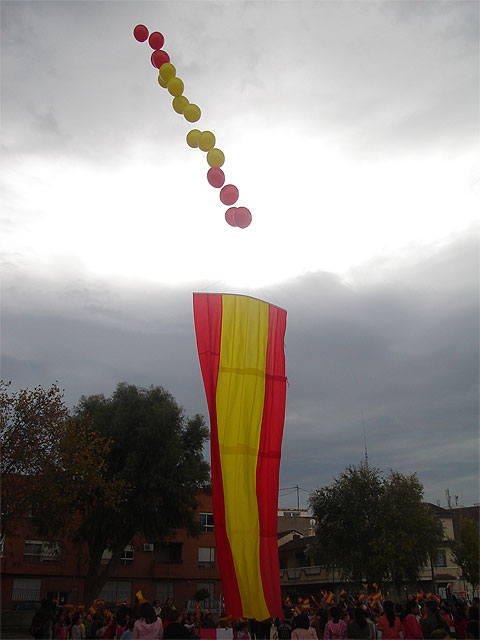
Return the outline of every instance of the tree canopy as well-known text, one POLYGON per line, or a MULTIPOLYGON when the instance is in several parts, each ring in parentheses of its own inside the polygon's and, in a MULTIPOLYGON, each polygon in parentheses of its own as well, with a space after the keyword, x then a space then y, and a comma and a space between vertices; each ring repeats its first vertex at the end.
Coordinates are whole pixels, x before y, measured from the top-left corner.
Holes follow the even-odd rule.
POLYGON ((71 417, 63 401, 63 394, 56 384, 47 390, 40 388, 11 393, 8 384, 1 383, 1 402, 2 470, 4 474, 2 485, 3 528, 18 515, 24 515, 27 505, 34 504, 34 517, 40 534, 59 535, 88 547, 84 600, 87 604, 97 597, 105 583, 120 564, 124 549, 137 534, 155 543, 174 535, 174 529, 185 528, 190 535, 199 534, 200 528, 195 516, 199 491, 209 488, 209 466, 203 456, 203 446, 209 434, 201 415, 188 419, 171 394, 158 385, 145 389, 123 383, 119 384, 110 398, 100 394, 81 398, 71 417), (108 564, 102 564, 102 555, 107 549, 112 553, 108 564))
POLYGON ((310 504, 316 523, 315 541, 309 552, 318 563, 328 567, 336 566, 343 576, 358 583, 388 581, 400 586, 405 580, 416 580, 427 562, 430 554, 434 554, 443 536, 443 528, 426 504, 422 502, 423 488, 415 474, 406 476, 393 471, 385 479, 377 468, 362 464, 357 467, 349 465, 332 484, 319 489, 311 496, 310 504))
POLYGON ((113 507, 97 504, 86 514, 77 535, 88 544, 90 560, 87 576, 85 600, 93 599, 119 564, 125 546, 130 543, 136 533, 156 542, 171 536, 176 528, 186 528, 190 535, 199 533, 199 524, 195 518, 198 493, 209 484, 209 466, 203 457, 203 445, 209 434, 201 415, 186 420, 182 409, 168 392, 160 386, 144 389, 121 382, 109 399, 100 394, 81 398, 74 414, 79 421, 91 420, 95 428, 104 437, 112 440, 112 446, 107 459, 107 475, 127 488, 123 500, 113 507), (113 555, 106 566, 100 565, 104 549, 109 549, 113 555))
POLYGON ((463 576, 472 586, 474 594, 478 584, 480 584, 480 529, 479 524, 476 520, 464 517, 460 517, 459 540, 454 547, 452 553, 454 561, 461 567, 463 576))
POLYGON ((11 391, 10 384, 2 381, 0 385, 0 414, 2 453, 1 463, 2 483, 2 530, 11 533, 15 532, 17 518, 23 516, 27 510, 34 515, 41 530, 52 532, 67 528, 71 521, 71 513, 78 509, 85 509, 94 501, 100 500, 114 506, 118 501, 124 488, 111 482, 106 475, 106 460, 111 448, 111 441, 93 429, 91 422, 87 420, 81 424, 70 416, 63 399, 63 392, 55 382, 48 390, 38 385, 34 390, 25 389, 15 392, 11 391))

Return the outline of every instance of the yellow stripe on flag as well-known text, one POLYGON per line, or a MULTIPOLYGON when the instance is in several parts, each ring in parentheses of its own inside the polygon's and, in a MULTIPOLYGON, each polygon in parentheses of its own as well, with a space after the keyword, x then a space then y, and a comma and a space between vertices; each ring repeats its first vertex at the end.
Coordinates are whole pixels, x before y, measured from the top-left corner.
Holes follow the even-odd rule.
POLYGON ((223 295, 222 300, 222 331, 216 397, 218 436, 224 495, 226 529, 231 548, 243 610, 244 618, 267 619, 270 615, 265 600, 260 570, 259 553, 260 531, 256 490, 256 469, 264 404, 266 359, 269 319, 269 304, 247 297, 223 295), (259 606, 264 614, 263 618, 258 614, 259 606))

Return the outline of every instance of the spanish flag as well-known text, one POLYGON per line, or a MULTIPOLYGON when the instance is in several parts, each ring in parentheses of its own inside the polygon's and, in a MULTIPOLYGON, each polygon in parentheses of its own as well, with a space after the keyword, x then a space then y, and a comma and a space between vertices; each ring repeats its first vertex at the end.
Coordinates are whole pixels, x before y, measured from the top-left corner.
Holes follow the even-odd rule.
POLYGON ((278 480, 285 411, 286 380, 285 373, 284 338, 286 326, 286 311, 257 299, 241 295, 196 293, 193 300, 197 346, 210 416, 211 435, 212 496, 214 513, 216 544, 226 612, 235 618, 242 617, 261 620, 282 615, 277 536, 278 480))

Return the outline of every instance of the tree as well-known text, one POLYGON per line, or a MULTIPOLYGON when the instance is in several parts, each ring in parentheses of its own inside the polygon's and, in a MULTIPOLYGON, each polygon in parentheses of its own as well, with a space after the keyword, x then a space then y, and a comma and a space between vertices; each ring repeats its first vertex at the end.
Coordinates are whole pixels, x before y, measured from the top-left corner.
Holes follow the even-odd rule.
POLYGON ((327 567, 337 566, 344 578, 357 583, 391 581, 398 587, 407 579, 416 579, 428 560, 429 554, 437 548, 443 533, 442 525, 422 502, 423 488, 415 474, 407 476, 392 471, 386 479, 382 477, 378 469, 363 464, 347 467, 331 485, 317 490, 310 499, 310 504, 316 523, 316 535, 310 553, 317 562, 327 567))
POLYGON ((155 542, 159 542, 172 535, 177 528, 186 528, 189 535, 197 535, 201 529, 195 518, 198 492, 207 487, 209 480, 209 467, 203 457, 203 445, 209 434, 201 415, 186 420, 182 409, 168 392, 159 386, 143 389, 121 382, 109 399, 100 394, 81 398, 75 414, 78 421, 92 420, 94 427, 103 437, 112 440, 112 446, 106 461, 108 477, 126 487, 123 500, 114 506, 97 503, 85 512, 77 533, 78 538, 88 545, 88 564, 84 596, 85 602, 89 603, 99 594, 103 586, 119 565, 125 548, 137 534, 155 542), (106 566, 101 563, 102 553, 108 549, 113 554, 106 566))
POLYGON ((480 536, 480 529, 478 521, 461 516, 459 530, 459 542, 456 543, 453 549, 452 554, 454 561, 461 567, 463 576, 472 586, 474 595, 478 585, 480 584, 480 570, 479 566, 480 548, 479 540, 480 536))
POLYGON ((380 524, 378 534, 372 541, 372 547, 379 556, 384 558, 382 577, 392 582, 398 594, 407 580, 414 581, 418 580, 419 574, 430 558, 435 557, 438 547, 444 536, 443 526, 441 522, 434 514, 427 504, 423 503, 423 487, 415 474, 405 476, 397 472, 392 472, 383 482, 382 511, 383 517, 380 524))
POLYGON ((41 530, 55 532, 64 525, 71 524, 70 514, 86 501, 87 493, 94 500, 100 495, 113 506, 120 497, 122 487, 115 487, 106 476, 105 458, 110 450, 111 442, 92 429, 92 425, 87 420, 81 425, 69 416, 69 412, 64 403, 63 393, 55 382, 48 390, 38 385, 34 390, 24 389, 12 393, 10 384, 2 381, 0 385, 0 416, 2 451, 0 467, 2 475, 2 529, 10 534, 14 534, 17 518, 33 508, 33 513, 41 530))
POLYGON ((337 567, 345 579, 360 583, 366 579, 373 581, 378 578, 378 558, 371 544, 371 538, 379 527, 380 502, 382 491, 382 484, 377 470, 365 465, 348 466, 332 484, 319 489, 313 494, 309 501, 316 524, 316 539, 309 552, 318 563, 328 568, 337 567))

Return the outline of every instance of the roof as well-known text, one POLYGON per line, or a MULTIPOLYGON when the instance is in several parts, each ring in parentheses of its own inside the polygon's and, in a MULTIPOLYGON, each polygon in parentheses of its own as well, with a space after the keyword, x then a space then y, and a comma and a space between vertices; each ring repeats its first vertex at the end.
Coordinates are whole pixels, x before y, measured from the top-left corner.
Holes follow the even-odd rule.
POLYGON ((279 539, 292 533, 301 535, 302 537, 303 535, 302 533, 298 531, 293 529, 288 529, 290 530, 286 530, 278 532, 277 533, 277 539, 279 539))
POLYGON ((278 550, 282 552, 286 551, 305 550, 308 545, 314 542, 316 536, 307 536, 300 538, 296 538, 283 545, 278 550))
POLYGON ((423 504, 425 504, 432 510, 434 514, 440 517, 452 517, 452 515, 451 511, 445 508, 438 505, 431 503, 427 502, 423 504))

